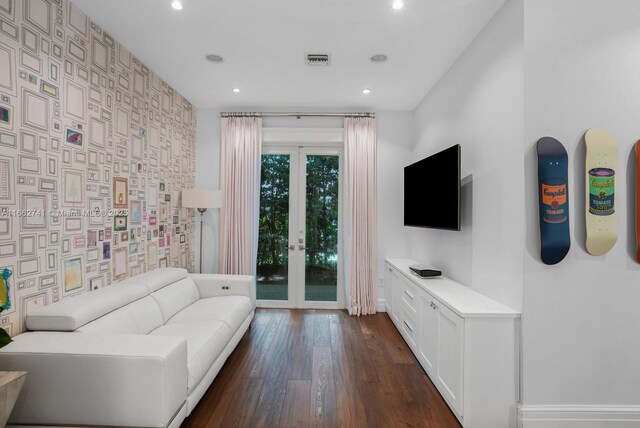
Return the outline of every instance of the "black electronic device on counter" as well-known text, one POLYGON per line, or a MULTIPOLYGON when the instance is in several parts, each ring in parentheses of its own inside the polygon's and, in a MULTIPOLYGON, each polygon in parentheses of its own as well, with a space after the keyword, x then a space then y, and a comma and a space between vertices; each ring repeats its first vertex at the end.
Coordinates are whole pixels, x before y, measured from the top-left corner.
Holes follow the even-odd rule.
POLYGON ((442 275, 442 272, 431 267, 427 265, 421 265, 417 265, 409 266, 409 269, 417 276, 424 278, 438 277, 442 275))

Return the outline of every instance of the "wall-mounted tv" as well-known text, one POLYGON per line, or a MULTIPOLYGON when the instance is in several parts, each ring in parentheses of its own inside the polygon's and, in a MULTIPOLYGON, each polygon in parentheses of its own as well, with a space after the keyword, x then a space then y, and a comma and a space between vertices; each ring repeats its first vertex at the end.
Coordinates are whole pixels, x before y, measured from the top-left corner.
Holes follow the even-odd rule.
POLYGON ((459 144, 451 147, 408 166, 404 170, 404 225, 409 226, 453 230, 460 230, 461 148, 459 144))

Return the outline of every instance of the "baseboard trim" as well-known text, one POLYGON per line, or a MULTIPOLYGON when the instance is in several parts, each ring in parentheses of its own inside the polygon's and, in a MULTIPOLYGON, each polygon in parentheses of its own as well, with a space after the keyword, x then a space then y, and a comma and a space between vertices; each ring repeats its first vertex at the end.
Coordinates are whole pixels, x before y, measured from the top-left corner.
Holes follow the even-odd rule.
POLYGON ((637 427, 640 420, 640 406, 591 405, 518 405, 518 425, 522 428, 575 427, 579 426, 591 428, 610 427, 637 427))
POLYGON ((385 303, 385 299, 383 298, 379 298, 378 301, 378 312, 386 312, 385 303))

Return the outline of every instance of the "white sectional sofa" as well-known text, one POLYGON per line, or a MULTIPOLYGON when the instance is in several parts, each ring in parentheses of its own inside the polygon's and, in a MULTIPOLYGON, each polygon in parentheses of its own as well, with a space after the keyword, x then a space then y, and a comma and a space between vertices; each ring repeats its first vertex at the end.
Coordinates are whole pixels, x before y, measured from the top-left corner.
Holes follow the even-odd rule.
POLYGON ((116 426, 139 427, 179 427, 184 418, 190 414, 250 325, 255 309, 255 279, 251 276, 188 274, 185 269, 163 268, 130 278, 123 282, 61 301, 42 308, 27 316, 26 325, 30 331, 15 337, 13 342, 0 350, 0 370, 23 370, 28 372, 26 382, 10 419, 10 424, 48 426, 116 426))

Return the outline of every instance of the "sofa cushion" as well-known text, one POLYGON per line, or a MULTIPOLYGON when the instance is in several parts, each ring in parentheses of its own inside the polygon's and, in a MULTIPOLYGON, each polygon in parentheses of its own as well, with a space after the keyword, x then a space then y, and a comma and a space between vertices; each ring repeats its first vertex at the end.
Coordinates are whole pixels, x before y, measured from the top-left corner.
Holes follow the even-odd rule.
POLYGON ((231 328, 232 333, 235 333, 253 309, 252 301, 247 296, 221 296, 201 299, 179 312, 168 321, 168 323, 177 323, 191 321, 195 321, 216 320, 224 322, 231 328))
POLYGON ((154 330, 149 334, 162 336, 181 337, 185 338, 187 342, 188 390, 188 395, 197 386, 218 357, 224 349, 231 337, 228 326, 224 323, 219 321, 197 321, 193 322, 175 323, 164 325, 154 330))
POLYGON ((140 274, 123 281, 125 283, 133 282, 147 286, 150 294, 156 291, 182 279, 188 276, 187 270, 182 268, 169 267, 165 268, 157 269, 140 274))
POLYGON ((162 312, 165 323, 178 312, 195 302, 200 298, 199 293, 194 281, 190 278, 184 278, 161 289, 151 294, 152 297, 155 298, 162 312))
POLYGON ((147 296, 107 314, 79 328, 78 331, 88 333, 108 333, 131 334, 148 334, 153 330, 164 324, 162 313, 155 299, 151 296, 147 296))
POLYGON ((73 331, 94 320, 121 307, 144 297, 149 293, 146 286, 134 283, 121 283, 71 297, 41 308, 26 316, 26 325, 29 330, 35 331, 39 330, 58 331, 73 331))

